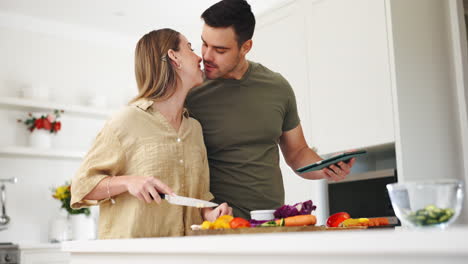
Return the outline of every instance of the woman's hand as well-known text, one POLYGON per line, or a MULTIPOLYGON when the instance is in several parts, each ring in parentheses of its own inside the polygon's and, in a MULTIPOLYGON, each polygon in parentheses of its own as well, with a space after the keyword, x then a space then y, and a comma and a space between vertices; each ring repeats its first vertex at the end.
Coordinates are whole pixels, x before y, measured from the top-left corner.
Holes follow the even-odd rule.
POLYGON ((214 222, 219 216, 226 215, 231 215, 232 217, 232 208, 228 206, 228 204, 227 203, 223 203, 217 207, 213 209, 214 208, 204 208, 202 209, 202 213, 203 219, 207 221, 214 222))
POLYGON ((175 195, 171 188, 158 179, 153 177, 131 176, 127 176, 126 183, 126 187, 129 193, 134 196, 140 200, 148 203, 155 202, 159 204, 161 203, 161 198, 157 192, 164 193, 170 195, 175 195))

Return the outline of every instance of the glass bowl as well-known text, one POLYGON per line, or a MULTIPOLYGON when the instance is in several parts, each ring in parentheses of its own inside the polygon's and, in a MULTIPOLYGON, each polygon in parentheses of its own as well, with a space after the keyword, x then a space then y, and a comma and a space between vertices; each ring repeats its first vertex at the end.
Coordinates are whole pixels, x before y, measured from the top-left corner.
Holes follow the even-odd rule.
POLYGON ((436 227, 444 229, 456 220, 460 213, 462 207, 463 193, 463 183, 458 180, 438 180, 436 181, 426 181, 398 183, 389 184, 386 186, 391 200, 392 205, 396 215, 400 220, 404 226, 416 228, 436 227))

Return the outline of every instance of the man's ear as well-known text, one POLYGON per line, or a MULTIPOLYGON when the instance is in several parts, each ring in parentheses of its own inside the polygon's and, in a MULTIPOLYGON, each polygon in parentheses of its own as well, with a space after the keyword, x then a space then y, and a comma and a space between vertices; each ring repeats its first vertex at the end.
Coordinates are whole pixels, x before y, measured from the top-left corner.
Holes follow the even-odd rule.
POLYGON ((176 53, 173 49, 169 49, 167 55, 168 53, 168 56, 172 65, 176 68, 180 68, 180 64, 181 65, 179 60, 176 55, 176 53))
POLYGON ((244 56, 251 50, 253 43, 254 42, 250 39, 246 41, 242 44, 241 49, 241 54, 244 56))

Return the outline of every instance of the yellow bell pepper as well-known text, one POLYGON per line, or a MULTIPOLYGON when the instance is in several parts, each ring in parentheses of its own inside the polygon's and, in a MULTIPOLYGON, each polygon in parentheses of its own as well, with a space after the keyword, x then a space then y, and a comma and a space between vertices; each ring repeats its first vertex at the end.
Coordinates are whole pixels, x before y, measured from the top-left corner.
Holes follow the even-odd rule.
POLYGON ((234 217, 230 215, 225 215, 218 217, 217 221, 218 220, 220 220, 225 221, 229 223, 234 217))
POLYGON ((369 219, 367 218, 362 218, 354 219, 350 218, 345 220, 341 223, 340 222, 340 226, 344 227, 361 226, 367 226, 369 222, 369 219))
POLYGON ((212 229, 213 225, 213 223, 209 221, 204 221, 201 226, 201 229, 204 230, 212 229))
POLYGON ((230 222, 233 218, 233 216, 228 215, 224 215, 217 218, 213 224, 213 229, 230 229, 230 222))

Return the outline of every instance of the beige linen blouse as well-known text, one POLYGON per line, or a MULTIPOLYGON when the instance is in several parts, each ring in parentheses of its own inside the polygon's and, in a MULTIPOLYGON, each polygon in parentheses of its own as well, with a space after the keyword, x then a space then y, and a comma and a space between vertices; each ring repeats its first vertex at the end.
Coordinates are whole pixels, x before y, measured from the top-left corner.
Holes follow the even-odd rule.
POLYGON ((169 123, 162 114, 152 108, 153 100, 141 99, 125 108, 108 121, 95 139, 94 143, 72 181, 71 192, 72 196, 71 205, 74 209, 100 204, 99 231, 99 239, 174 236, 183 236, 192 224, 198 224, 202 222, 201 210, 197 208, 172 205, 164 201, 159 205, 155 203, 147 204, 126 192, 114 197, 116 203, 112 205, 108 198, 97 202, 83 199, 100 181, 109 176, 116 176, 127 175, 156 177, 169 186, 178 195, 208 200, 212 199, 213 195, 209 191, 209 170, 201 126, 198 121, 189 117, 185 111, 178 133, 169 123))

